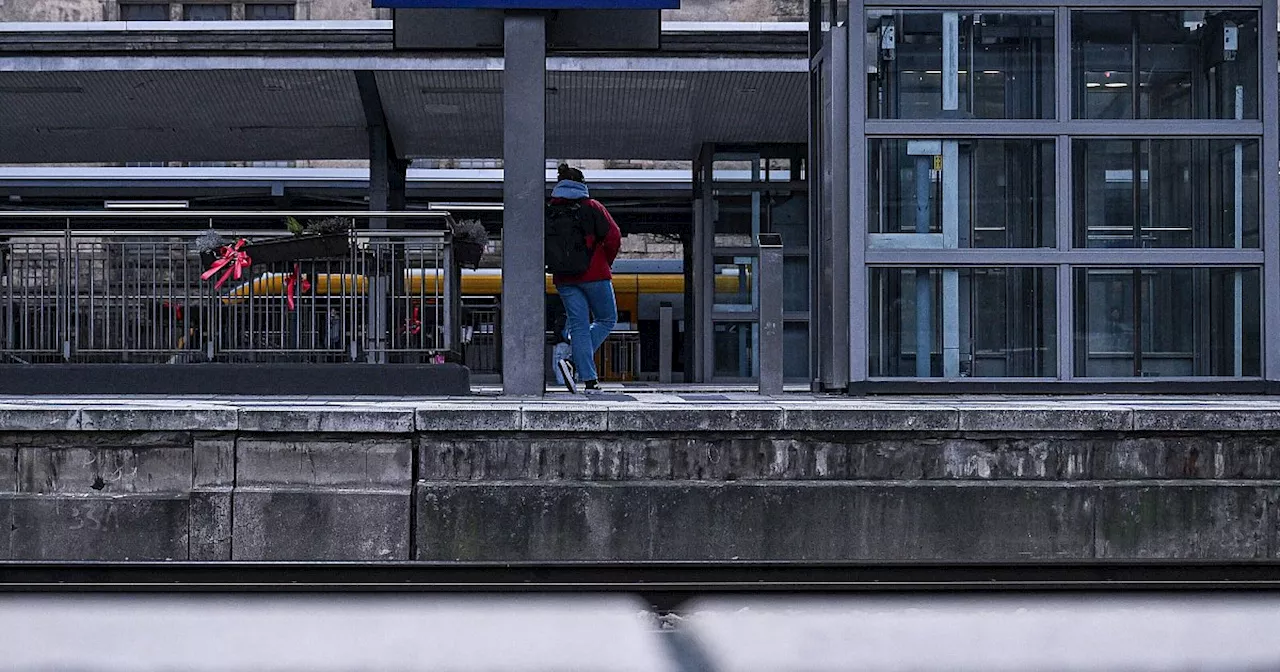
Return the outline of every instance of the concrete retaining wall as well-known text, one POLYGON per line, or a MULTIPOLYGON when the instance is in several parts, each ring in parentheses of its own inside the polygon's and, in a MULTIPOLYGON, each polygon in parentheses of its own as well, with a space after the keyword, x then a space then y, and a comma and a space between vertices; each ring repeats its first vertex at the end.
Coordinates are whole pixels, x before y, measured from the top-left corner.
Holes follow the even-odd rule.
POLYGON ((680 403, 334 402, 281 406, 279 402, 136 402, 113 404, 0 401, 0 559, 251 560, 806 559, 1263 558, 1280 554, 1280 456, 1280 402, 1247 401, 1179 409, 1158 401, 1102 404, 1062 401, 876 403, 819 399, 769 404, 715 404, 695 411, 680 403))

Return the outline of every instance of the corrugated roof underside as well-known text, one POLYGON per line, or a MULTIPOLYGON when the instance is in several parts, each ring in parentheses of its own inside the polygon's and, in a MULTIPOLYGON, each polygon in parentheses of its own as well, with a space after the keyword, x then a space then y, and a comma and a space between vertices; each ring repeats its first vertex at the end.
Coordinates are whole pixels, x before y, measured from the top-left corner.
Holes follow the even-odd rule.
MULTIPOLYGON (((353 73, 347 71, 227 70, 219 71, 0 72, 0 163, 31 163, 344 159, 368 158, 368 144, 363 109, 353 73)), ((589 158, 690 159, 701 142, 804 142, 807 136, 807 74, 791 72, 550 72, 547 79, 547 151, 550 156, 589 158)), ((398 71, 378 73, 377 79, 391 129, 401 153, 412 158, 500 157, 502 132, 501 71, 398 71)))

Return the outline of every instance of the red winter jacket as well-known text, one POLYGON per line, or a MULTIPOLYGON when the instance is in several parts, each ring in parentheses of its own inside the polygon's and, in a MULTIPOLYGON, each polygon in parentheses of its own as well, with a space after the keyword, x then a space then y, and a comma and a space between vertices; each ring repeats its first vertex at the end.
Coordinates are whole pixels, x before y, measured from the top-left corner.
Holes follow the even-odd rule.
MULTIPOLYGON (((554 284, 577 284, 612 279, 611 266, 618 254, 621 242, 621 234, 620 229, 603 204, 590 197, 579 202, 584 206, 589 206, 588 214, 592 215, 593 223, 592 232, 607 231, 603 238, 590 233, 586 237, 587 245, 594 251, 588 271, 578 276, 569 276, 558 274, 553 277, 554 284)), ((551 204, 563 204, 571 201, 561 198, 551 198, 551 204)))

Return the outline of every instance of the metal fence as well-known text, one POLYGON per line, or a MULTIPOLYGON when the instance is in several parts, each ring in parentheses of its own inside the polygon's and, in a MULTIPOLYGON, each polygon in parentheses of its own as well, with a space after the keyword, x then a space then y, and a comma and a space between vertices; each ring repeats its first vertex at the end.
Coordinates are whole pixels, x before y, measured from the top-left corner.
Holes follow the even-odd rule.
POLYGON ((639 332, 633 331, 614 331, 607 338, 598 352, 596 358, 598 373, 601 379, 607 381, 629 382, 638 380, 640 371, 640 353, 641 345, 639 332))
POLYGON ((456 302, 460 293, 451 258, 448 217, 441 213, 253 213, 0 213, 0 362, 326 362, 435 362, 459 347, 456 302), (215 255, 198 250, 196 241, 212 227, 230 242, 243 238, 251 244, 288 235, 286 231, 238 230, 243 221, 283 220, 289 214, 305 217, 348 217, 356 225, 339 250, 322 258, 303 258, 251 264, 216 287, 227 270, 206 274, 215 255), (359 227, 360 220, 371 217, 414 218, 415 229, 368 230, 359 227), (206 220, 204 230, 174 230, 194 219, 206 220), (169 225, 169 230, 136 228, 142 220, 169 225), (64 220, 62 231, 47 228, 51 217, 64 220), (13 228, 13 223, 47 225, 43 228, 13 228))

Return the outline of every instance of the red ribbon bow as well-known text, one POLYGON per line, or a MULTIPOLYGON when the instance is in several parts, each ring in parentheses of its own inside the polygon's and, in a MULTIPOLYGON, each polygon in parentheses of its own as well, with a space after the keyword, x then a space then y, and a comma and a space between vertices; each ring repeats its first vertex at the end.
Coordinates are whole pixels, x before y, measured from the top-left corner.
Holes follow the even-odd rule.
POLYGON ((296 305, 295 300, 295 294, 298 283, 298 278, 301 277, 301 292, 309 292, 311 289, 311 284, 308 279, 300 274, 300 264, 295 264, 294 270, 286 279, 286 292, 287 304, 290 311, 295 310, 296 305))
POLYGON ((421 332, 422 326, 420 315, 420 305, 415 303, 413 308, 412 317, 407 320, 402 332, 412 335, 416 335, 421 332))
POLYGON ((218 289, 233 275, 236 280, 240 280, 244 269, 250 267, 252 263, 251 258, 247 252, 241 250, 248 243, 242 237, 232 246, 225 246, 220 249, 221 256, 212 263, 209 269, 201 275, 201 280, 207 280, 215 275, 220 271, 226 269, 213 288, 218 289))

